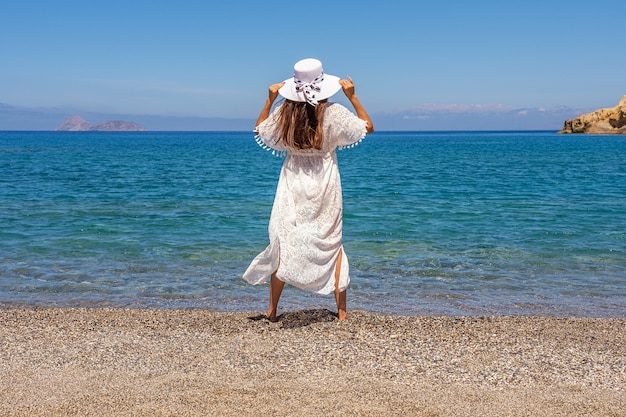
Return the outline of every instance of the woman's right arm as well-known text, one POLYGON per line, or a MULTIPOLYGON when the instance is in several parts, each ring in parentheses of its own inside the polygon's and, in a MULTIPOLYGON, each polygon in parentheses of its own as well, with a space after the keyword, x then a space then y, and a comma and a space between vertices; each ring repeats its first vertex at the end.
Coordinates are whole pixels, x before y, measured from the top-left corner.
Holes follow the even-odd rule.
POLYGON ((374 128, 373 123, 370 117, 358 98, 355 92, 354 83, 351 77, 349 75, 347 80, 341 78, 339 82, 342 88, 344 93, 353 106, 359 118, 367 122, 366 130, 368 134, 374 132, 374 128))
POLYGON ((283 86, 284 82, 280 83, 274 84, 269 87, 269 93, 265 103, 263 107, 256 123, 256 126, 258 126, 269 117, 272 105, 278 96, 278 90, 283 86))

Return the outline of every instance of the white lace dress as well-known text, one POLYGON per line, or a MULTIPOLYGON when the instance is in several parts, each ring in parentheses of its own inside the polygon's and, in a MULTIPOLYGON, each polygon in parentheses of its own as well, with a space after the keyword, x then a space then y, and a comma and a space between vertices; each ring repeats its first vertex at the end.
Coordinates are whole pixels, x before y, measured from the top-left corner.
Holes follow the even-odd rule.
POLYGON ((339 288, 342 292, 350 284, 348 258, 342 246, 342 190, 335 149, 353 146, 366 136, 366 122, 357 117, 341 104, 329 103, 324 113, 324 142, 321 150, 297 150, 284 148, 279 139, 276 124, 280 108, 275 109, 266 120, 257 127, 257 141, 263 148, 287 153, 280 174, 268 229, 270 242, 267 248, 253 260, 243 276, 248 283, 259 284, 266 282, 272 273, 277 271, 277 277, 284 282, 302 289, 324 294, 332 293, 335 287, 335 269, 339 253, 343 250, 340 273, 339 288))

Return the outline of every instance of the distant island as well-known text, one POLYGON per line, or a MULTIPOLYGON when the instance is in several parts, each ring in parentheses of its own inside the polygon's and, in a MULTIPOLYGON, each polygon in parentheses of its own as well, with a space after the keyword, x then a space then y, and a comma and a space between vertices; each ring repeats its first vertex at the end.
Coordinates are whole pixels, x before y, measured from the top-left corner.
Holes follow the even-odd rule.
POLYGON ((624 95, 616 107, 600 109, 590 113, 585 114, 573 119, 566 120, 563 129, 558 133, 564 133, 568 134, 575 133, 598 134, 626 134, 626 95, 624 95))
POLYGON ((147 129, 133 122, 121 121, 109 121, 96 124, 95 125, 88 122, 79 116, 72 116, 65 119, 55 130, 58 131, 147 131, 147 129))

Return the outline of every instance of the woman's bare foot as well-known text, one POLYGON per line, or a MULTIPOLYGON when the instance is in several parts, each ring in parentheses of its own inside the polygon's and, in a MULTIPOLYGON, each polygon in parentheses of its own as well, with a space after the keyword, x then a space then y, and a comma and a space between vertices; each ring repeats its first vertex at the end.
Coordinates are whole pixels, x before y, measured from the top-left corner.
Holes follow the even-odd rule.
POLYGON ((273 312, 268 311, 268 312, 266 316, 267 320, 273 323, 277 322, 278 320, 276 313, 276 312, 271 313, 273 312))

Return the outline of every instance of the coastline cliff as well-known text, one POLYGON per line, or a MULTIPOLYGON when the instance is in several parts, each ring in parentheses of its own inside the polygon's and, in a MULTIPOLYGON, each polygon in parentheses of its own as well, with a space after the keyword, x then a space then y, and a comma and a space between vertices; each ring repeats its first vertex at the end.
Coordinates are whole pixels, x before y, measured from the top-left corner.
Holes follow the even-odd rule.
POLYGON ((139 125, 133 122, 121 121, 110 121, 104 122, 94 125, 90 123, 78 116, 72 116, 65 119, 55 130, 58 131, 148 131, 145 127, 139 125))
POLYGON ((564 122, 564 128, 557 133, 571 134, 574 133, 599 134, 626 134, 626 94, 620 101, 617 106, 610 108, 603 108, 590 113, 585 114, 573 119, 569 119, 564 122))

